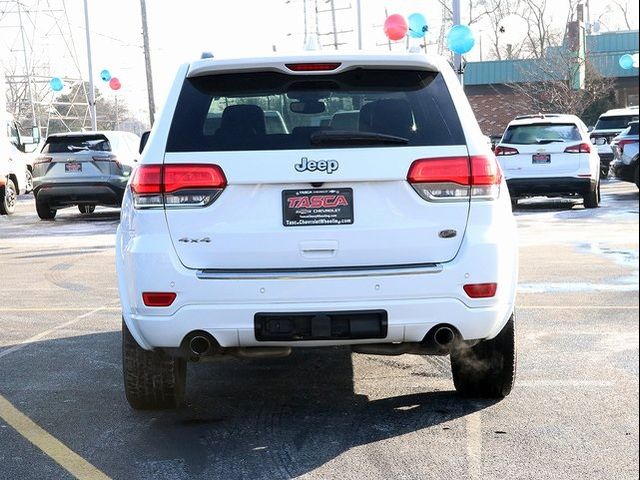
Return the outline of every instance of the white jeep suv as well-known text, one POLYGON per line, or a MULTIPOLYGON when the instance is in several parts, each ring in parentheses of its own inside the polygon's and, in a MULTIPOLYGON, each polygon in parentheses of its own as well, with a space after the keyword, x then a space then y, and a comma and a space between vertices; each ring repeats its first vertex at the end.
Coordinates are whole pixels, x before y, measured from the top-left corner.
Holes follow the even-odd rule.
POLYGON ((592 147, 586 125, 577 116, 560 114, 521 115, 509 124, 500 142, 495 149, 495 154, 504 172, 514 207, 519 198, 534 196, 582 196, 585 208, 597 208, 600 202, 600 160, 596 149, 592 147))
POLYGON ((123 363, 126 398, 134 408, 174 407, 183 402, 187 362, 223 354, 250 357, 288 355, 294 347, 350 346, 354 352, 389 355, 405 353, 451 355, 454 385, 462 395, 502 397, 511 391, 515 373, 514 307, 517 278, 516 228, 503 175, 481 131, 453 71, 445 60, 420 54, 382 55, 312 54, 284 57, 199 60, 181 67, 124 196, 116 246, 117 271, 123 315, 123 363), (347 111, 357 117, 353 125, 339 131, 321 119, 347 111), (265 124, 265 111, 278 111, 286 123, 286 132, 268 133, 265 124), (207 120, 220 114, 220 124, 213 130, 207 120))

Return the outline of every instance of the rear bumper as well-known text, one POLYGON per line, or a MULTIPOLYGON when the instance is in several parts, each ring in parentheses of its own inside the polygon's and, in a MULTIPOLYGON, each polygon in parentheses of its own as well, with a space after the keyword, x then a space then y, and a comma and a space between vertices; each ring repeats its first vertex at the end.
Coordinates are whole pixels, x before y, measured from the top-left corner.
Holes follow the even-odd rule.
POLYGON ((611 164, 611 172, 614 176, 616 178, 623 181, 635 183, 635 173, 638 166, 638 162, 637 161, 626 164, 620 160, 614 160, 611 164))
POLYGON ((90 204, 117 207, 121 205, 124 193, 124 189, 118 186, 108 183, 96 182, 94 183, 67 183, 45 184, 37 186, 34 190, 34 194, 37 199, 49 203, 53 208, 84 204, 90 204))
POLYGON ((183 266, 177 257, 166 228, 163 211, 144 211, 145 233, 141 234, 139 213, 129 208, 126 196, 116 239, 116 266, 124 321, 142 348, 178 347, 186 335, 196 330, 206 330, 224 347, 271 346, 302 347, 421 341, 434 325, 452 324, 466 340, 493 338, 502 328, 514 309, 518 267, 516 227, 506 194, 498 207, 472 203, 470 214, 474 219, 473 225, 468 228, 459 253, 452 262, 385 274, 378 271, 350 275, 290 276, 273 275, 269 276, 250 275, 239 278, 225 278, 219 274, 209 275, 183 266), (381 310, 387 313, 386 337, 353 340, 257 341, 255 329, 256 313, 355 312, 381 310), (497 296, 489 299, 470 299, 463 290, 464 284, 498 282, 497 296), (177 298, 170 307, 150 308, 143 304, 141 294, 145 292, 176 292, 177 298))
POLYGON ((558 178, 524 178, 508 179, 507 183, 510 193, 513 198, 538 195, 574 195, 572 194, 585 195, 596 184, 596 180, 589 178, 565 177, 558 178))

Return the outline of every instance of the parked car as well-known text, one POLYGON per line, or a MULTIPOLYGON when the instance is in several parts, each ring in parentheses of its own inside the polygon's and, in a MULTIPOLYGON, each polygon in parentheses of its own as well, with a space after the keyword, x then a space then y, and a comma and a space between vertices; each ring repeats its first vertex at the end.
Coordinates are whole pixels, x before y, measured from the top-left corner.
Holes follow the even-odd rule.
POLYGON ((611 170, 614 176, 621 180, 635 183, 640 190, 639 173, 639 122, 635 121, 630 123, 628 128, 613 140, 612 147, 615 158, 611 165, 611 170))
POLYGON ((40 155, 34 163, 34 192, 36 209, 39 217, 44 220, 52 220, 59 209, 76 205, 81 213, 92 213, 98 205, 114 207, 120 207, 126 184, 139 157, 139 138, 132 133, 113 131, 100 131, 96 132, 76 132, 50 135, 46 140, 40 155))
POLYGON ((32 137, 27 137, 22 134, 17 123, 10 114, 3 112, 0 121, 3 125, 0 129, 0 175, 4 179, 3 184, 0 188, 0 214, 12 214, 15 210, 18 195, 31 192, 33 187, 32 174, 33 156, 30 151, 40 141, 35 128, 32 137))
POLYGON ((585 208, 597 208, 600 202, 600 162, 598 154, 590 143, 588 129, 580 119, 573 115, 549 114, 519 116, 508 125, 502 138, 494 152, 505 174, 514 206, 520 198, 535 196, 583 196, 585 208))
POLYGON ((601 159, 601 178, 607 178, 610 169, 610 165, 613 160, 614 156, 611 148, 611 144, 614 138, 627 128, 630 122, 638 120, 639 116, 638 106, 626 108, 610 110, 600 116, 594 128, 590 133, 590 137, 592 144, 596 146, 601 159))
POLYGON ((463 395, 501 398, 512 390, 515 368, 514 307, 517 278, 516 227, 504 178, 452 69, 444 59, 418 54, 354 55, 307 53, 303 55, 236 60, 204 59, 181 66, 162 113, 157 120, 124 197, 116 242, 116 266, 123 317, 123 366, 126 397, 134 408, 173 407, 183 402, 187 362, 217 355, 283 356, 296 347, 350 346, 354 352, 391 355, 405 353, 450 355, 455 388, 463 395), (267 97, 285 113, 291 134, 267 134, 263 106, 267 97), (327 116, 327 111, 340 116, 340 131, 313 119, 327 116), (211 112, 221 112, 220 126, 203 136, 211 112))

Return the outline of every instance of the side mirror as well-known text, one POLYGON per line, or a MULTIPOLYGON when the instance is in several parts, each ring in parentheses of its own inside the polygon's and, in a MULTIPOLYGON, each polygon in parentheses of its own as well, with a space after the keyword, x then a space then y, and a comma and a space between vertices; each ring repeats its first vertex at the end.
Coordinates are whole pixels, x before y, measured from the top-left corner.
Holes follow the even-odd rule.
POLYGON ((589 125, 588 130, 589 133, 593 131, 595 127, 594 126, 590 126, 589 125))
POLYGON ((148 141, 150 133, 152 132, 148 131, 145 131, 141 136, 139 147, 139 152, 141 155, 148 141))

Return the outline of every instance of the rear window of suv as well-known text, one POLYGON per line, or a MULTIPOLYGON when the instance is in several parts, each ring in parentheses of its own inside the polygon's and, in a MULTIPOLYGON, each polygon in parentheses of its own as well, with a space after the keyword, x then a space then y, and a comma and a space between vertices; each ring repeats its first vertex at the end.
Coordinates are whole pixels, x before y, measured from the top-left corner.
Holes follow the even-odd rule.
POLYGON ((43 146, 42 153, 71 153, 79 151, 111 151, 111 145, 107 138, 103 135, 84 135, 80 136, 57 136, 47 138, 45 145, 43 146))
POLYGON ((597 122, 595 126, 595 130, 621 130, 627 128, 630 122, 638 120, 638 115, 625 115, 623 116, 612 116, 600 117, 597 122))
POLYGON ((259 72, 239 74, 219 74, 186 79, 175 110, 167 144, 167 152, 270 150, 380 146, 427 146, 464 144, 465 140, 455 107, 441 73, 399 70, 356 69, 333 75, 291 75, 275 72, 259 72))
POLYGON ((575 124, 541 124, 524 125, 514 125, 507 128, 501 143, 528 145, 533 144, 545 144, 557 142, 572 142, 581 140, 581 135, 578 128, 575 124))

